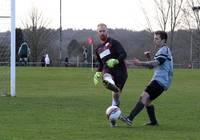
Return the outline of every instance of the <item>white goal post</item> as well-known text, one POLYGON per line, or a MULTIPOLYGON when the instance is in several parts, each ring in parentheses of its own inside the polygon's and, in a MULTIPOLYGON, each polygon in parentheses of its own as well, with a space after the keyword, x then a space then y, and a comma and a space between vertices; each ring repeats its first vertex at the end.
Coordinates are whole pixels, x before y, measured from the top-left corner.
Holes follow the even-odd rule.
POLYGON ((12 97, 16 96, 16 52, 15 54, 16 50, 16 24, 15 20, 16 22, 15 17, 15 0, 11 0, 11 47, 10 52, 11 50, 10 69, 10 94, 12 97))
POLYGON ((2 2, 0 6, 1 11, 0 12, 0 18, 1 26, 0 26, 2 30, 0 30, 0 76, 0 96, 8 96, 15 97, 16 95, 16 32, 15 6, 15 0, 10 0, 8 1, 6 0, 2 2), (10 95, 9 93, 10 91, 10 95))

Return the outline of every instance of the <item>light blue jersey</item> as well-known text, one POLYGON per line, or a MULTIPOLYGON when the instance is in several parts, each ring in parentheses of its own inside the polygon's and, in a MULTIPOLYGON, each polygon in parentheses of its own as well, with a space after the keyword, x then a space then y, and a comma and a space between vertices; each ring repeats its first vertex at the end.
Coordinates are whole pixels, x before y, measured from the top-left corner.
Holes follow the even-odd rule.
POLYGON ((156 67, 154 69, 154 74, 152 78, 152 80, 156 80, 166 91, 168 89, 171 83, 173 75, 173 60, 172 55, 170 49, 165 45, 167 44, 163 44, 162 46, 155 55, 154 58, 154 60, 158 61, 160 63, 159 60, 159 58, 165 59, 164 63, 162 64, 160 64, 156 67))

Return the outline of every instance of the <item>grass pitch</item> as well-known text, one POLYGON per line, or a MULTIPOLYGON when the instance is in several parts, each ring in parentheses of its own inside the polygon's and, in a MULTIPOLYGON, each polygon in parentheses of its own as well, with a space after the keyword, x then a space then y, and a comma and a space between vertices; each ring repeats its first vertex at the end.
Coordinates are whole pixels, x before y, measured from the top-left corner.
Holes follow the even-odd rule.
MULTIPOLYGON (((105 115, 105 110, 111 103, 111 93, 101 85, 95 87, 93 84, 93 72, 88 68, 47 68, 17 67, 17 76, 16 81, 17 97, 0 97, 0 140, 134 140, 132 139, 141 140, 199 140, 200 136, 200 100, 200 70, 175 70, 174 75, 174 79, 171 88, 157 99, 154 103, 157 111, 157 116, 161 125, 157 127, 148 127, 142 125, 148 120, 147 115, 145 110, 137 116, 132 127, 127 126, 118 120, 118 128, 110 128, 105 115)), ((144 88, 150 79, 152 74, 152 70, 133 69, 129 69, 129 77, 121 97, 121 108, 124 114, 128 114, 133 105, 135 104, 144 88)))

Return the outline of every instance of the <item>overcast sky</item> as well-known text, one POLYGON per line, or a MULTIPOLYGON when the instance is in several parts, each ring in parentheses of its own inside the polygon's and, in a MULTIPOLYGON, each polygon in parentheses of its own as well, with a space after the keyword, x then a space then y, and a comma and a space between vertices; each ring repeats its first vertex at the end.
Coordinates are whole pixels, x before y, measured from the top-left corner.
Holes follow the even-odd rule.
MULTIPOLYGON (((141 7, 145 7, 144 8, 148 15, 152 20, 155 18, 155 14, 154 14, 152 9, 154 9, 154 4, 153 0, 62 0, 62 28, 65 29, 69 28, 78 29, 96 29, 97 24, 101 22, 106 23, 109 28, 121 28, 135 30, 139 30, 146 29, 148 26, 143 12, 141 7)), ((42 13, 44 19, 49 21, 48 27, 57 29, 60 25, 60 14, 59 10, 60 4, 60 0, 16 0, 16 27, 24 28, 23 22, 26 23, 30 17, 33 8, 37 8, 38 11, 42 13)), ((0 0, 0 16, 9 14, 9 5, 10 7, 9 1, 11 0, 0 0)), ((6 28, 6 22, 9 19, 0 19, 0 32, 4 28, 6 28)), ((154 29, 156 29, 156 25, 154 21, 152 21, 152 25, 154 29)))

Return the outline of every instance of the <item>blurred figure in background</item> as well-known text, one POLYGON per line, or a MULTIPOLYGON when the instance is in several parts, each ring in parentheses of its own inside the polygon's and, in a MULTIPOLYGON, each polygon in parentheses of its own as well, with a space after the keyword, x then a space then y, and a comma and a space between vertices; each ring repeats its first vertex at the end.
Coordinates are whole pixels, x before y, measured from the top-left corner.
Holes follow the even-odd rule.
POLYGON ((43 54, 41 58, 41 66, 44 67, 45 67, 45 55, 43 54))
POLYGON ((65 57, 65 67, 68 67, 69 62, 68 57, 65 57))
POLYGON ((26 66, 28 61, 29 56, 31 52, 30 53, 30 49, 27 42, 25 40, 21 45, 18 51, 18 55, 20 59, 19 60, 22 65, 26 66))
POLYGON ((50 64, 50 60, 48 54, 46 54, 45 57, 45 67, 48 67, 50 64))

